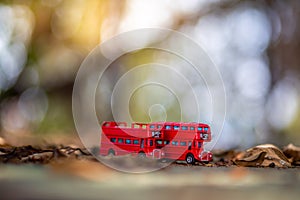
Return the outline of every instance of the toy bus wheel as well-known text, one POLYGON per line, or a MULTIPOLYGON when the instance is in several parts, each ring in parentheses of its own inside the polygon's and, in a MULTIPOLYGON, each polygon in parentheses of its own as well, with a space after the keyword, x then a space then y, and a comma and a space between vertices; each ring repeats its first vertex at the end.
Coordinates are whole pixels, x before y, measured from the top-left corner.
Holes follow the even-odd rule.
POLYGON ((147 155, 143 152, 139 152, 138 155, 139 158, 145 158, 146 156, 147 155))
POLYGON ((186 156, 186 160, 187 164, 194 164, 195 163, 195 159, 193 155, 191 154, 189 154, 186 156))
POLYGON ((115 154, 114 150, 110 149, 108 153, 108 156, 114 156, 115 154))

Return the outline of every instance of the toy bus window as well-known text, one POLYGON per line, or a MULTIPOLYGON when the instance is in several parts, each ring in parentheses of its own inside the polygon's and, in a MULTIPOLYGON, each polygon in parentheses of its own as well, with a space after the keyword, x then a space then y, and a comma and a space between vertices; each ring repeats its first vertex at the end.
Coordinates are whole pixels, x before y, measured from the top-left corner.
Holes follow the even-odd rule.
POLYGON ((116 138, 112 138, 109 140, 113 143, 117 142, 116 141, 116 138))
POLYGON ((165 129, 166 128, 168 130, 172 129, 171 128, 171 126, 170 125, 166 125, 165 129))
POLYGON ((139 145, 137 144, 139 144, 139 140, 138 139, 134 139, 136 140, 133 140, 133 144, 139 145))
POLYGON ((178 144, 178 142, 176 141, 172 141, 172 145, 177 146, 178 144))
POLYGON ((174 130, 179 130, 179 126, 174 126, 174 130))
POLYGON ((198 131, 202 131, 202 127, 198 127, 198 131))
POLYGON ((188 144, 185 142, 180 142, 180 146, 186 146, 188 144))
POLYGON ((142 129, 146 129, 146 125, 142 125, 142 129))
POLYGON ((168 145, 170 142, 171 141, 165 140, 164 143, 166 145, 168 145))
POLYGON ((107 127, 109 126, 109 123, 105 123, 104 126, 107 127))
POLYGON ((124 140, 121 138, 119 138, 118 141, 118 143, 124 143, 124 140))
POLYGON ((188 143, 189 148, 190 147, 192 146, 192 142, 190 140, 188 143))
POLYGON ((162 128, 162 125, 157 125, 157 128, 160 129, 162 128))
POLYGON ((153 140, 150 140, 149 143, 150 146, 153 146, 153 140))
POLYGON ((136 124, 134 124, 133 128, 140 128, 140 126, 136 124))
POLYGON ((181 129, 184 130, 188 130, 188 127, 186 126, 182 126, 181 129))
POLYGON ((204 128, 205 131, 209 131, 208 130, 207 126, 206 128, 204 128))
POLYGON ((154 125, 150 125, 150 129, 154 129, 156 127, 154 125))
POLYGON ((192 127, 191 125, 190 130, 195 130, 195 127, 192 127))
POLYGON ((127 144, 131 144, 131 140, 130 139, 126 139, 125 142, 127 144))
POLYGON ((116 124, 118 125, 116 126, 121 127, 126 127, 126 123, 122 122, 116 124))
POLYGON ((163 144, 163 141, 161 140, 156 140, 156 144, 161 145, 163 144))
POLYGON ((201 148, 202 144, 201 142, 198 142, 198 148, 201 148))

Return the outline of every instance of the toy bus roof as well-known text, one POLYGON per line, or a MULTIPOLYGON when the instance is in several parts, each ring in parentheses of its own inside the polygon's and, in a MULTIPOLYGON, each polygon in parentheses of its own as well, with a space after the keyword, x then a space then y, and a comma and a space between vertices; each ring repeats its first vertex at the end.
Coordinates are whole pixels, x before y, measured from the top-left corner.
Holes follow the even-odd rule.
POLYGON ((153 122, 148 124, 153 124, 157 125, 161 124, 162 125, 176 125, 180 126, 180 125, 182 126, 187 125, 185 126, 191 125, 195 125, 208 126, 207 124, 194 122, 153 122))
MULTIPOLYGON (((191 122, 156 122, 148 123, 136 122, 131 123, 134 125, 139 125, 141 126, 146 125, 144 126, 151 125, 163 125, 180 126, 203 126, 208 127, 208 125, 203 123, 191 122)), ((105 120, 102 124, 102 125, 106 123, 109 123, 113 125, 117 125, 121 124, 123 125, 127 125, 127 123, 125 122, 106 121, 105 120)))

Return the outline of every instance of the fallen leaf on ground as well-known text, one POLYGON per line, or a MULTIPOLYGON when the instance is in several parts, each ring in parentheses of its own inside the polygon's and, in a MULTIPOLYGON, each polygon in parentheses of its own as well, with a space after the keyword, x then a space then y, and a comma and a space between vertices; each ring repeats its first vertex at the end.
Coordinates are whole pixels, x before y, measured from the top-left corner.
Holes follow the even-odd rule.
POLYGON ((0 162, 7 163, 37 163, 46 164, 53 160, 55 160, 59 158, 71 157, 78 158, 84 157, 88 158, 92 156, 91 155, 86 149, 82 149, 77 147, 65 146, 51 146, 46 148, 34 147, 30 145, 27 146, 15 147, 10 146, 6 147, 0 147, 0 162))
POLYGON ((271 144, 263 144, 265 145, 260 145, 249 149, 244 152, 239 153, 233 160, 234 163, 239 166, 250 167, 259 167, 257 166, 264 167, 278 167, 282 168, 287 167, 291 167, 291 164, 289 160, 283 153, 279 148, 271 144))
POLYGON ((284 147, 283 152, 289 159, 291 159, 292 164, 295 165, 299 166, 300 164, 300 147, 298 147, 292 144, 287 145, 289 146, 284 147))

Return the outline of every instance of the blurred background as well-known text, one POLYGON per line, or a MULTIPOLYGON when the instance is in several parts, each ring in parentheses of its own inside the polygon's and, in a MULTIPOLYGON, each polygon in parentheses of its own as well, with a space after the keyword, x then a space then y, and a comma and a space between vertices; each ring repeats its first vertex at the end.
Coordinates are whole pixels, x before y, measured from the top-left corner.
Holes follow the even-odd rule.
MULTIPOLYGON (((223 79, 226 92, 226 117, 221 137, 216 148, 244 148, 261 143, 273 143, 281 146, 290 143, 300 145, 300 113, 299 106, 300 78, 300 27, 298 22, 300 15, 300 2, 295 0, 282 1, 278 0, 252 1, 226 0, 193 0, 189 1, 177 0, 150 1, 142 0, 88 0, 5 0, 0 2, 0 136, 12 144, 28 144, 35 138, 66 141, 77 137, 72 115, 72 91, 76 74, 82 62, 92 49, 102 42, 122 32, 140 28, 159 27, 177 30, 184 33, 203 46, 218 68, 223 79)), ((133 119, 138 121, 149 120, 138 115, 142 107, 137 100, 132 106, 133 119)), ((130 65, 145 63, 152 52, 140 52, 138 59, 130 65)), ((176 120, 177 113, 176 108, 178 102, 174 102, 172 114, 167 116, 167 120, 176 120)), ((157 94, 168 95, 158 88, 157 94)), ((109 89, 110 80, 105 82, 109 89)), ((142 91, 138 95, 146 95, 142 91)), ((206 118, 204 113, 204 123, 206 118)))

